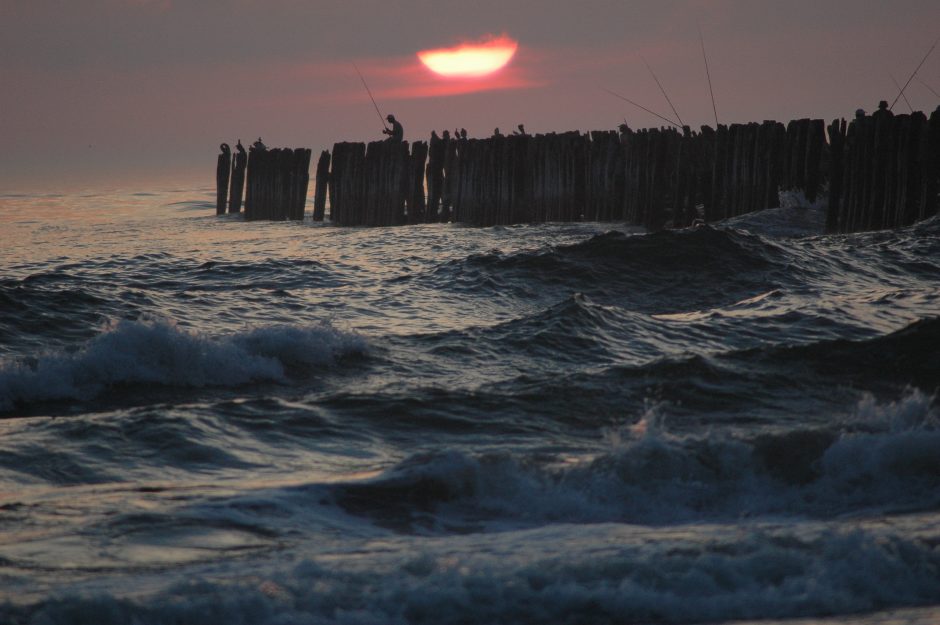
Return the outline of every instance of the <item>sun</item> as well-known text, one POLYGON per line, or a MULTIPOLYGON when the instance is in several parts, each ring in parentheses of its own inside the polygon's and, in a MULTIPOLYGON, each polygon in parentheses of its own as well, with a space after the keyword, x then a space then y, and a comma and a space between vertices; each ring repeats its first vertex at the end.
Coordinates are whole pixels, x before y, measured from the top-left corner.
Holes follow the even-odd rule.
POLYGON ((494 73, 507 65, 517 51, 518 43, 505 35, 477 43, 468 43, 454 47, 419 51, 417 56, 426 67, 436 74, 446 77, 481 77, 494 73))

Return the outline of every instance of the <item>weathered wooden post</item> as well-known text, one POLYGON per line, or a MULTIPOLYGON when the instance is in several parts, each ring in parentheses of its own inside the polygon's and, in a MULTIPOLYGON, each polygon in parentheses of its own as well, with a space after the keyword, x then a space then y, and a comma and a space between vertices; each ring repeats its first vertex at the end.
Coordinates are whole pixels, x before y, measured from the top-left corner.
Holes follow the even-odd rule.
POLYGON ((922 189, 922 195, 917 219, 925 219, 938 213, 938 191, 940 191, 940 105, 929 118, 923 142, 924 182, 922 189))
POLYGON ((322 150, 319 158, 315 178, 315 191, 313 217, 314 221, 324 221, 331 158, 330 151, 322 150))
POLYGON ((223 215, 226 211, 227 199, 231 165, 231 153, 230 148, 226 142, 220 145, 221 154, 219 154, 217 161, 217 174, 216 178, 217 186, 217 204, 216 202, 217 215, 223 215))
POLYGON ((424 181, 426 164, 429 148, 428 144, 422 141, 415 141, 411 147, 411 153, 408 163, 406 195, 408 222, 414 224, 429 221, 426 214, 425 191, 424 181))
POLYGON ((241 211, 241 206, 245 183, 245 174, 247 163, 247 154, 240 141, 236 145, 236 155, 232 166, 228 210, 229 213, 237 213, 241 211))
POLYGON ((826 221, 826 231, 831 233, 839 230, 839 225, 844 221, 842 192, 843 186, 843 157, 845 141, 846 123, 844 119, 837 119, 832 121, 828 129, 830 151, 829 174, 829 194, 826 221))

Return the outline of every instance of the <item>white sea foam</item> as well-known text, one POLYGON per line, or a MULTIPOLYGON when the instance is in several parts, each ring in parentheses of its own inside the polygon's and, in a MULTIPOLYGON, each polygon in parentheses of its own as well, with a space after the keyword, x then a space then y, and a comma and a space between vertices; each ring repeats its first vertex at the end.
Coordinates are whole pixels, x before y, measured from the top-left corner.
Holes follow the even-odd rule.
POLYGON ((880 404, 865 396, 860 402, 855 416, 826 428, 749 437, 730 436, 725 432, 682 434, 669 431, 660 406, 651 405, 637 423, 601 432, 607 445, 594 456, 576 461, 548 462, 505 453, 476 455, 454 451, 413 456, 373 480, 374 508, 360 506, 359 512, 377 517, 399 512, 402 498, 433 499, 443 526, 481 521, 491 530, 565 522, 622 522, 665 525, 710 519, 725 521, 762 516, 785 517, 825 517, 867 510, 873 515, 892 510, 928 509, 940 503, 940 431, 928 397, 914 389, 898 401, 880 404), (379 500, 394 502, 393 510, 379 500))
POLYGON ((110 322, 102 332, 75 352, 53 352, 25 361, 0 362, 0 410, 10 410, 17 405, 39 401, 94 398, 114 385, 141 384, 183 387, 234 386, 263 381, 285 382, 295 366, 326 365, 345 355, 364 352, 367 345, 361 336, 338 330, 325 322, 306 327, 283 326, 263 327, 225 336, 210 336, 180 328, 174 323, 163 320, 122 321, 110 322))
MULTIPOLYGON (((101 595, 93 598, 61 597, 30 610, 29 623, 60 623, 226 623, 250 625, 318 624, 491 623, 696 623, 755 618, 850 614, 898 606, 931 604, 940 600, 940 556, 929 544, 880 529, 811 526, 795 530, 756 526, 736 529, 700 528, 698 532, 650 533, 634 528, 609 526, 564 527, 514 533, 509 541, 500 536, 454 538, 446 543, 410 538, 390 539, 357 552, 369 565, 356 564, 356 559, 310 558, 295 566, 241 575, 238 583, 222 583, 196 578, 149 597, 130 600, 101 595)), ((0 616, 17 623, 24 613, 15 608, 0 606, 0 616)))
POLYGON ((824 231, 828 200, 827 194, 820 195, 814 202, 810 202, 800 190, 779 191, 780 207, 756 211, 726 220, 723 224, 739 229, 769 237, 793 237, 822 234, 824 231))

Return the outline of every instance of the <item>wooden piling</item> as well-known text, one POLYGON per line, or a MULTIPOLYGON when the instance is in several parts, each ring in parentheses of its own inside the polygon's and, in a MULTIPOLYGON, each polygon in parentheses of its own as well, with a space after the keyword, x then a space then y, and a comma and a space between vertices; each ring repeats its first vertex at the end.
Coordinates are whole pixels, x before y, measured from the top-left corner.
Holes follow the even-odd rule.
POLYGON ((223 215, 226 211, 231 165, 231 154, 230 147, 225 143, 221 143, 220 148, 221 152, 218 157, 217 162, 217 172, 216 176, 217 188, 217 198, 216 207, 217 215, 223 215))

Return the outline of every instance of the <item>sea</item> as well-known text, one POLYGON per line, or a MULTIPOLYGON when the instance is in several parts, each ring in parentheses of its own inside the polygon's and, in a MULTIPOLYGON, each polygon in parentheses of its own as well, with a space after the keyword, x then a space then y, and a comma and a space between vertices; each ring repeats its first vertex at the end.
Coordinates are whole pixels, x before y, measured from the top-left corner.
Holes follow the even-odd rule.
POLYGON ((784 193, 781 207, 695 228, 650 233, 624 223, 554 223, 485 228, 440 224, 379 228, 343 228, 306 219, 301 222, 246 222, 240 214, 215 216, 214 189, 197 186, 0 195, 0 624, 11 625, 775 624, 923 625, 940 623, 940 223, 937 217, 896 231, 824 235, 825 205, 784 193))

